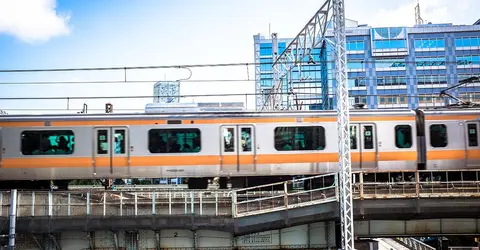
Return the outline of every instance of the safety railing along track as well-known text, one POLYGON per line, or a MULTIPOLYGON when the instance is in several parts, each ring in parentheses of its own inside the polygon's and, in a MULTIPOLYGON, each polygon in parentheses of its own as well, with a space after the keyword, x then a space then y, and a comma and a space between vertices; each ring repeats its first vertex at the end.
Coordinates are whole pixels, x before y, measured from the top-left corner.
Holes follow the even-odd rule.
MULTIPOLYGON (((125 191, 111 190, 107 191, 83 190, 61 191, 17 191, 17 217, 38 216, 112 216, 173 215, 185 215, 230 216, 236 218, 333 202, 338 202, 338 178, 336 173, 328 174, 242 189, 228 190, 181 190, 125 191)), ((369 172, 355 173, 356 177, 353 186, 354 199, 401 199, 416 198, 421 199, 459 197, 480 197, 480 174, 476 171, 461 171, 436 172, 408 171, 400 173, 403 178, 397 178, 399 173, 395 173, 395 178, 389 177, 382 181, 375 175, 388 174, 392 173, 373 173, 369 172), (438 178, 434 175, 430 178, 419 178, 423 175, 427 177, 429 173, 439 173, 447 178, 438 178), (462 178, 453 179, 454 175, 462 178)), ((10 191, 2 191, 0 195, 0 217, 7 217, 9 211, 10 191)))

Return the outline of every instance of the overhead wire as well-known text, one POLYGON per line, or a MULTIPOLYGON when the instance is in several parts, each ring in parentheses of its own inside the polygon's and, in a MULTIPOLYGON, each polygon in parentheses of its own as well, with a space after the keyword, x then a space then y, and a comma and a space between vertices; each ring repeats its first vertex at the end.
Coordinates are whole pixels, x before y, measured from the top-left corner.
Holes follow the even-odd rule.
MULTIPOLYGON (((200 97, 214 97, 237 96, 255 96, 259 95, 264 96, 268 94, 256 93, 223 93, 221 94, 203 94, 181 95, 156 95, 134 96, 62 96, 40 97, 0 97, 0 100, 68 100, 100 99, 137 99, 152 98, 156 97, 160 98, 175 97, 179 98, 200 97)), ((371 97, 369 96, 378 97, 390 96, 413 97, 422 97, 429 94, 418 94, 414 95, 406 94, 405 95, 401 94, 351 94, 350 97, 371 97)), ((336 96, 336 94, 327 94, 328 97, 332 97, 336 96)), ((321 92, 316 94, 324 96, 321 92)), ((304 93, 307 95, 311 93, 304 93)), ((476 93, 475 91, 470 93, 476 93)), ((282 94, 281 92, 277 94, 282 94)))
MULTIPOLYGON (((273 62, 244 62, 240 63, 228 63, 206 64, 195 64, 173 65, 162 65, 140 66, 109 67, 69 68, 56 68, 34 69, 0 69, 0 73, 24 73, 47 72, 55 72, 78 71, 104 71, 111 70, 109 71, 120 70, 135 70, 158 69, 185 68, 194 68, 217 67, 249 66, 264 65, 272 65, 273 62)), ((413 61, 408 61, 400 58, 398 59, 376 60, 374 59, 350 59, 346 62, 359 62, 374 63, 378 61, 382 63, 391 62, 399 62, 409 64, 424 62, 420 60, 413 61)), ((325 62, 330 63, 334 63, 334 60, 318 60, 313 64, 309 64, 307 61, 303 62, 297 62, 302 64, 304 66, 321 66, 316 62, 320 63, 325 62)), ((437 61, 429 60, 425 62, 431 63, 458 64, 459 61, 464 61, 466 60, 447 61, 439 60, 437 61)), ((287 61, 286 64, 296 63, 291 61, 287 61)), ((427 58, 434 58, 434 56, 430 57, 424 57, 427 58)), ((432 66, 442 66, 440 65, 429 65, 432 66)), ((264 58, 267 59, 272 59, 270 58, 264 58)), ((422 57, 418 57, 421 59, 422 57)), ((469 63, 473 63, 473 61, 469 63)))

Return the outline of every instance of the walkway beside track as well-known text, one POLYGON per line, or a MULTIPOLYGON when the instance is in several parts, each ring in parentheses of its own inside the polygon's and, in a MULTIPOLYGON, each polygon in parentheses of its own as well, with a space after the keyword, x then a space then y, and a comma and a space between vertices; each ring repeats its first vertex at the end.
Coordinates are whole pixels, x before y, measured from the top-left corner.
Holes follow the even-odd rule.
MULTIPOLYGON (((136 229, 158 230, 163 229, 214 230, 230 232, 234 235, 242 235, 321 221, 339 221, 339 214, 337 174, 328 174, 319 176, 232 191, 212 190, 190 191, 177 190, 137 191, 71 191, 35 192, 19 191, 17 199, 17 233, 52 233, 69 231, 123 230, 136 229), (309 184, 310 190, 296 190, 291 187, 309 184)), ((375 229, 370 222, 364 225, 361 221, 388 220, 408 220, 454 218, 480 218, 480 173, 473 171, 452 171, 448 172, 413 172, 372 174, 364 172, 355 174, 354 195, 354 216, 368 233, 375 234, 375 229), (459 181, 448 181, 454 176, 469 176, 459 181), (380 181, 376 178, 382 174, 387 176, 389 181, 380 181), (446 176, 443 182, 434 179, 438 174, 446 176), (429 174, 433 177, 422 180, 421 176, 429 174)), ((0 192, 0 224, 8 223, 8 217, 10 192, 0 192)), ((8 227, 4 227, 2 234, 7 232, 8 227)))

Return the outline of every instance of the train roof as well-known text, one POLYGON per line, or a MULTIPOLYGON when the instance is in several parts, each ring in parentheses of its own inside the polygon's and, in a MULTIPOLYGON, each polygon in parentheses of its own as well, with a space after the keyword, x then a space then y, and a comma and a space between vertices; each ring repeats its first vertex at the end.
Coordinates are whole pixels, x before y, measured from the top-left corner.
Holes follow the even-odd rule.
MULTIPOLYGON (((337 114, 336 110, 310 111, 301 111, 293 110, 291 111, 230 111, 200 112, 150 113, 121 113, 99 114, 66 114, 24 115, 8 115, 0 116, 0 121, 22 121, 67 120, 104 120, 147 119, 145 120, 156 119, 162 120, 169 119, 186 119, 193 118, 197 119, 208 118, 236 118, 243 117, 247 118, 278 117, 319 117, 317 116, 329 117, 336 116, 337 114)), ((374 114, 376 116, 414 116, 416 111, 404 109, 392 110, 394 109, 380 109, 376 110, 362 109, 350 110, 350 115, 355 116, 366 116, 374 114)))

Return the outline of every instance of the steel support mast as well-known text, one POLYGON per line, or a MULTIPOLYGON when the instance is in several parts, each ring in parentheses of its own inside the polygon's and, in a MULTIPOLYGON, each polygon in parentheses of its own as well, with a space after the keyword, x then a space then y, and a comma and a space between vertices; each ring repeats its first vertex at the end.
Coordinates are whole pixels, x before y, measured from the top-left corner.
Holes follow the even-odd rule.
MULTIPOLYGON (((333 23, 335 66, 336 70, 335 74, 335 78, 337 90, 337 115, 339 158, 340 204, 341 222, 342 249, 349 250, 354 250, 353 211, 353 205, 352 196, 350 143, 349 132, 349 106, 347 65, 346 42, 345 19, 345 11, 344 0, 325 0, 321 7, 293 40, 289 44, 283 52, 274 60, 273 67, 274 73, 276 77, 274 83, 268 96, 263 105, 262 110, 275 109, 280 109, 282 97, 282 80, 292 69, 303 64, 305 58, 312 59, 311 54, 312 50, 319 47, 328 41, 325 37, 328 21, 333 23), (329 13, 333 9, 332 19, 329 20, 329 13)), ((277 39, 276 35, 273 39, 277 39)))
POLYGON ((335 67, 336 69, 335 76, 337 88, 337 118, 338 140, 339 153, 340 181, 340 204, 342 244, 342 249, 349 250, 354 250, 354 244, 353 205, 352 196, 350 143, 349 130, 349 103, 347 65, 345 15, 345 11, 344 0, 333 0, 333 17, 335 53, 335 67))

